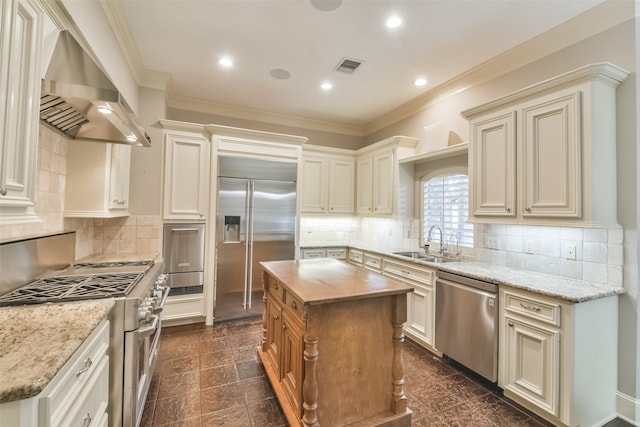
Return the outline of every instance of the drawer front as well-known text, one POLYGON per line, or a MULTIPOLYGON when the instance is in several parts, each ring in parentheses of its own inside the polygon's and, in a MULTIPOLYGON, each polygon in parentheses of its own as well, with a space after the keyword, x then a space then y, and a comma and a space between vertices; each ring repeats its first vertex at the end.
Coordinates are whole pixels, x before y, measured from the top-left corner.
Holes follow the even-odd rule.
POLYGON ((433 286, 435 279, 435 274, 436 270, 428 267, 420 267, 407 263, 396 262, 396 261, 385 260, 383 269, 384 273, 397 278, 406 279, 410 281, 424 285, 433 286))
POLYGON ((85 426, 100 425, 104 423, 107 418, 107 413, 109 389, 108 383, 109 379, 109 368, 108 357, 104 357, 99 364, 95 372, 74 402, 74 405, 59 425, 61 426, 85 426))
POLYGON ((301 320, 303 316, 304 310, 303 304, 294 295, 289 292, 285 292, 285 306, 283 310, 288 311, 293 314, 297 318, 301 320))
POLYGON ((364 265, 373 269, 380 270, 382 267, 382 261, 381 257, 376 256, 368 254, 364 254, 364 265))
POLYGON ((541 321, 541 322, 560 327, 560 322, 561 308, 560 304, 546 301, 505 290, 504 292, 505 298, 505 310, 512 313, 516 313, 520 315, 541 321))
POLYGON ((282 304, 284 301, 284 297, 285 289, 283 285, 275 279, 269 276, 268 281, 269 279, 269 288, 268 290, 269 298, 273 298, 282 304))
POLYGON ((356 264, 362 264, 363 262, 364 256, 363 252, 358 251, 354 250, 349 250, 348 254, 349 258, 349 261, 356 264))
POLYGON ((347 249, 327 249, 326 252, 327 257, 340 260, 345 260, 347 255, 346 250, 347 249))
POLYGON ((40 401, 41 419, 47 420, 46 425, 57 425, 86 389, 89 380, 93 378, 106 361, 108 367, 109 322, 105 320, 92 334, 42 392, 40 401))
POLYGON ((325 258, 326 254, 324 249, 303 249, 302 252, 302 259, 308 259, 325 258))

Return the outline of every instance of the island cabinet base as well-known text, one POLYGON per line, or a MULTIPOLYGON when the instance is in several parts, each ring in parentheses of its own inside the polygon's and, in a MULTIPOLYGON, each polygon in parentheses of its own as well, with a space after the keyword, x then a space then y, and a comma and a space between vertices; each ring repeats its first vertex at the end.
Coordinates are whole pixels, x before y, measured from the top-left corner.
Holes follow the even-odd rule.
MULTIPOLYGON (((406 292, 374 292, 370 295, 359 295, 353 298, 337 297, 308 302, 294 292, 296 288, 279 277, 266 272, 263 278, 265 307, 262 345, 258 349, 258 354, 290 426, 314 427, 363 426, 410 427, 411 414, 404 391, 404 372, 402 354, 404 339, 402 327, 406 319, 406 292)), ((365 273, 365 280, 372 280, 379 286, 385 279, 371 273, 365 273)))

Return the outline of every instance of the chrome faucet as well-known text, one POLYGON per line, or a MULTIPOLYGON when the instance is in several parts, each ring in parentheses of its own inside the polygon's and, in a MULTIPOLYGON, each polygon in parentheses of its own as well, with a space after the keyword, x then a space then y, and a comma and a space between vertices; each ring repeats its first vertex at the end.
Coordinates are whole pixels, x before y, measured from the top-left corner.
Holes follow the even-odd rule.
MULTIPOLYGON (((428 233, 427 238, 427 242, 430 243, 431 241, 431 236, 434 229, 436 227, 440 234, 440 245, 439 252, 442 257, 445 253, 446 249, 446 245, 444 242, 444 237, 443 232, 440 226, 436 225, 432 225, 429 230, 428 233)), ((428 253, 429 244, 425 244, 425 252, 428 253)))

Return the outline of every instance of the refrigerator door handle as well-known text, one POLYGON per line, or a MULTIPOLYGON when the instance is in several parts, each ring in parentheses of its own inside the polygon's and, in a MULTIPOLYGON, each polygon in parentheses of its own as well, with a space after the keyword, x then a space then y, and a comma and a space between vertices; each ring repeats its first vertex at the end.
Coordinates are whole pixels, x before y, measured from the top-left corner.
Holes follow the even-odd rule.
POLYGON ((245 249, 245 257, 244 280, 243 303, 243 307, 246 311, 247 307, 247 292, 250 281, 248 277, 250 270, 251 266, 250 255, 251 251, 250 248, 251 242, 250 238, 252 231, 250 227, 251 226, 250 213, 251 196, 250 191, 250 181, 247 181, 246 185, 245 200, 245 242, 246 240, 245 249))
POLYGON ((247 309, 251 309, 252 300, 252 296, 253 270, 253 242, 254 232, 253 228, 254 224, 254 188, 255 188, 253 179, 251 180, 249 186, 250 184, 250 196, 251 200, 250 209, 250 215, 251 233, 248 239, 251 247, 249 253, 249 275, 247 288, 249 289, 245 291, 245 300, 247 303, 247 309))

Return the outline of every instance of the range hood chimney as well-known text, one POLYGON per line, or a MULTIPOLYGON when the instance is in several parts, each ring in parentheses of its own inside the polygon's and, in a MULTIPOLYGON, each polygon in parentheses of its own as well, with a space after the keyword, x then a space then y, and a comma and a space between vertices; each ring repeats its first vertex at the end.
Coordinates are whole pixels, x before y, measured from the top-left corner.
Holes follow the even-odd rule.
POLYGON ((145 146, 151 146, 150 137, 139 123, 128 104, 114 85, 68 31, 61 31, 59 35, 41 86, 40 119, 43 124, 71 139, 77 139, 145 146))

